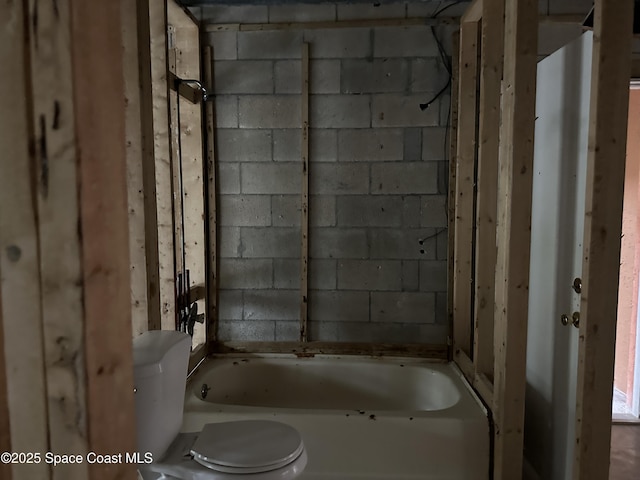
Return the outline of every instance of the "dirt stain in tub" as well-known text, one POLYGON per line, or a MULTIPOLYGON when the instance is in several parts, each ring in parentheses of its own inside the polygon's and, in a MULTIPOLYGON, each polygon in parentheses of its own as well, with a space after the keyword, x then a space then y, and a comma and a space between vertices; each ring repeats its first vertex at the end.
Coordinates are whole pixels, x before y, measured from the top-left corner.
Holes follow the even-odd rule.
POLYGON ((376 416, 374 414, 370 414, 372 415, 369 415, 369 419, 374 420, 376 420, 376 416))

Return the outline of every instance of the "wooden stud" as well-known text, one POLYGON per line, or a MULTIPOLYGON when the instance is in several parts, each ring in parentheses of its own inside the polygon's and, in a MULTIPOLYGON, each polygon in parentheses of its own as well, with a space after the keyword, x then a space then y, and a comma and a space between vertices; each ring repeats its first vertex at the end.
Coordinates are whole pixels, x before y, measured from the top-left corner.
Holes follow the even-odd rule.
MULTIPOLYGON (((129 265, 128 221, 126 191, 125 114, 122 60, 120 2, 102 0, 89 2, 71 1, 71 28, 72 38, 74 102, 79 189, 82 251, 82 279, 84 290, 81 304, 84 308, 84 339, 86 362, 86 403, 87 439, 92 452, 132 452, 136 450, 133 386, 129 265)), ((91 479, 118 478, 135 478, 136 464, 123 462, 114 464, 96 463, 88 465, 91 479)), ((59 348, 57 361, 64 359, 72 363, 77 357, 68 356, 59 332, 51 333, 59 348)), ((56 451, 76 451, 72 445, 60 445, 56 451)), ((76 420, 66 408, 67 421, 76 420)))
POLYGON ((499 142, 498 133, 500 124, 500 104, 504 49, 504 8, 505 0, 482 0, 482 46, 481 50, 479 126, 476 211, 476 233, 474 319, 474 338, 473 359, 476 371, 492 377, 494 357, 493 351, 495 282, 496 242, 497 187, 499 142))
POLYGON ((486 11, 483 5, 483 0, 473 0, 472 4, 465 10, 465 12, 461 18, 461 23, 473 22, 474 23, 480 21, 486 11))
MULTIPOLYGON (((41 346, 43 342, 37 220, 37 209, 34 188, 33 167, 34 155, 28 150, 31 125, 30 106, 29 51, 25 41, 28 15, 25 2, 0 2, 0 60, 4 68, 0 76, 0 190, 0 319, 3 336, 0 348, 0 367, 3 371, 0 386, 0 451, 45 452, 49 450, 46 386, 43 352, 41 346)), ((36 478, 46 480, 50 478, 50 468, 44 464, 16 464, 0 468, 0 477, 17 480, 36 478)))
POLYGON ((455 217, 456 183, 457 149, 458 141, 457 133, 459 118, 458 120, 459 70, 460 36, 457 30, 452 36, 452 66, 451 89, 451 110, 449 132, 449 172, 447 206, 448 235, 447 256, 447 309, 448 321, 451 333, 453 330, 453 317, 454 303, 453 301, 455 261, 454 255, 455 237, 455 217))
POLYGON ((214 353, 288 353, 303 356, 312 356, 316 354, 336 354, 351 355, 384 356, 417 357, 444 362, 448 361, 448 348, 444 345, 408 344, 387 344, 365 343, 335 342, 219 342, 214 345, 214 353))
POLYGON ((236 31, 261 31, 284 30, 301 30, 324 29, 388 27, 393 26, 399 27, 416 26, 456 25, 458 22, 458 17, 448 17, 426 18, 423 17, 419 18, 408 18, 372 19, 337 21, 303 22, 269 23, 242 24, 238 23, 232 24, 209 24, 204 27, 205 32, 236 31))
POLYGON ((454 353, 460 350, 470 355, 471 344, 472 304, 472 261, 474 194, 474 174, 476 150, 477 87, 478 51, 478 23, 465 23, 461 25, 460 38, 459 97, 458 126, 458 137, 456 177, 455 224, 454 255, 453 315, 454 329, 454 353))
POLYGON ((621 231, 629 99, 629 87, 633 8, 633 1, 621 2, 610 0, 598 0, 595 4, 593 60, 592 69, 584 242, 580 323, 576 417, 576 443, 573 478, 577 480, 597 480, 609 478, 609 466, 612 399, 621 231))
POLYGON ((176 295, 175 284, 173 223, 169 134, 167 70, 167 6, 165 1, 139 0, 138 5, 138 29, 140 53, 140 77, 142 92, 142 108, 143 148, 144 158, 143 163, 145 202, 145 221, 149 314, 149 329, 175 329, 175 305, 176 295))
POLYGON ((493 404, 493 386, 487 376, 481 373, 477 372, 473 361, 463 352, 459 352, 456 356, 456 363, 465 377, 474 388, 476 392, 483 401, 486 406, 490 409, 493 404))
POLYGON ((131 281, 132 334, 136 336, 148 330, 149 316, 147 298, 147 277, 145 243, 145 211, 142 144, 140 83, 138 50, 137 9, 136 3, 128 0, 121 0, 122 23, 123 63, 125 84, 126 114, 127 188, 129 220, 130 269, 131 281))
MULTIPOLYGON (((88 40, 78 29, 76 21, 79 8, 75 3, 62 5, 30 3, 30 26, 31 91, 33 95, 33 130, 35 150, 35 173, 37 180, 37 208, 43 341, 47 396, 49 450, 55 452, 68 451, 83 455, 90 451, 89 444, 87 391, 89 375, 95 375, 94 371, 87 371, 87 361, 85 308, 88 300, 84 285, 88 272, 82 261, 87 233, 81 213, 84 201, 77 188, 83 181, 80 175, 78 149, 85 147, 78 138, 82 128, 89 129, 117 108, 123 113, 124 105, 121 76, 117 85, 108 85, 106 96, 113 100, 112 89, 122 94, 107 111, 78 111, 82 106, 91 106, 91 99, 100 88, 95 84, 86 94, 88 99, 80 100, 75 75, 88 59, 70 46, 88 40)), ((50 471, 52 479, 85 479, 89 473, 89 466, 84 463, 79 465, 62 464, 50 471)), ((130 283, 127 279, 126 338, 130 339, 130 283)), ((95 59, 109 53, 109 37, 99 52, 90 53, 95 59)), ((120 18, 116 21, 118 45, 116 50, 121 53, 120 18)), ((113 201, 126 203, 126 190, 113 201)), ((122 75, 121 55, 115 70, 122 75)), ((102 30, 102 25, 91 25, 90 31, 102 30)), ((128 265, 128 239, 125 239, 127 247, 124 257, 128 265)), ((90 155, 92 148, 82 152, 83 156, 90 155)), ((121 158, 117 155, 112 159, 116 165, 121 158)), ((124 139, 117 137, 120 142, 124 153, 124 139)), ((115 11, 119 14, 119 2, 115 2, 115 11)), ((108 304, 120 299, 105 299, 108 304)), ((109 310, 110 305, 103 305, 103 310, 109 310)))
POLYGON ((500 136, 498 188, 497 258, 495 286, 494 387, 493 415, 494 421, 494 480, 513 480, 521 478, 523 459, 524 404, 526 381, 526 354, 531 215, 535 113, 538 26, 537 22, 538 2, 533 0, 506 1, 505 16, 504 71, 500 136))
MULTIPOLYGON (((215 104, 210 100, 205 103, 206 125, 206 161, 205 159, 207 181, 206 185, 207 219, 207 259, 208 263, 207 278, 207 301, 208 309, 207 336, 208 352, 212 349, 213 342, 217 341, 218 329, 218 243, 217 220, 217 171, 215 141, 215 104)), ((204 85, 208 92, 215 92, 213 69, 213 50, 211 46, 205 46, 203 56, 203 63, 204 85)))
POLYGON ((302 70, 301 75, 302 82, 301 105, 302 111, 301 116, 302 122, 301 137, 301 153, 302 173, 301 196, 301 265, 300 308, 300 340, 304 342, 308 341, 308 292, 309 230, 309 43, 303 43, 301 56, 302 60, 301 65, 302 70))

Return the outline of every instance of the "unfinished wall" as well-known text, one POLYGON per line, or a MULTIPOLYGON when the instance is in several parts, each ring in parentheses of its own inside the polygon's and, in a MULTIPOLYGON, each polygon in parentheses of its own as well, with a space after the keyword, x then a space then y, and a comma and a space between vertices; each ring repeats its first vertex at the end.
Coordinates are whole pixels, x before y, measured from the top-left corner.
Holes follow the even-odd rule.
MULTIPOLYGON (((440 97, 425 112, 418 108, 446 84, 449 77, 438 56, 438 48, 430 28, 423 26, 250 32, 215 32, 207 37, 214 50, 220 205, 220 340, 297 340, 299 335, 301 134, 301 42, 310 42, 310 193, 309 340, 445 344, 448 330, 446 323, 446 216, 445 203, 447 166, 445 151, 449 96, 440 97)), ((204 17, 214 23, 310 21, 425 15, 398 4, 383 7, 321 5, 293 7, 213 7, 202 12, 204 17)))

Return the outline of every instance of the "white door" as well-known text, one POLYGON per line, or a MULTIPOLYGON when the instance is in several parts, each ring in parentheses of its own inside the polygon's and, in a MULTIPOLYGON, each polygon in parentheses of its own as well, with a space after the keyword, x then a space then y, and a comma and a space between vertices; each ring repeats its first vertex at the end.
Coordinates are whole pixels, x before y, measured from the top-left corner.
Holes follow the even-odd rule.
POLYGON ((590 31, 540 62, 538 66, 532 216, 527 367, 527 386, 525 424, 525 459, 543 480, 565 480, 572 477, 579 330, 572 325, 574 313, 579 315, 580 297, 573 289, 574 279, 581 277, 589 116, 591 70, 593 37, 590 31), (564 314, 569 321, 565 326, 561 320, 564 314))

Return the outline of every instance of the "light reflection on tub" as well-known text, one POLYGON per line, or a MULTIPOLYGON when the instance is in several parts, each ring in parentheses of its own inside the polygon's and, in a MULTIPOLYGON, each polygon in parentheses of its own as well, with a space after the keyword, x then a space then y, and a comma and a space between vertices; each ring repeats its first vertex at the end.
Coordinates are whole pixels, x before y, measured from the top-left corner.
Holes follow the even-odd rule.
POLYGON ((453 406, 460 400, 460 392, 450 377, 441 372, 426 366, 407 365, 403 363, 383 363, 375 360, 367 362, 342 358, 338 359, 294 359, 247 358, 223 361, 214 365, 201 380, 210 387, 205 401, 225 405, 305 409, 364 410, 389 411, 430 411, 443 410, 453 406))

